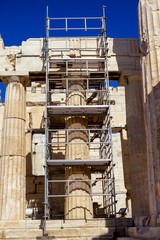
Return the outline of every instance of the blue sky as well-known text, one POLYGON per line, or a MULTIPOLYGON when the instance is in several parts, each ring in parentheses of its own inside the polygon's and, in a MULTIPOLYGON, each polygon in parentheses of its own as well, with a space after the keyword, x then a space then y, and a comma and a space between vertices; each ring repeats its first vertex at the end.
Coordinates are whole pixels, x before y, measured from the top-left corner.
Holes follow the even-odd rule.
MULTIPOLYGON (((137 14, 138 0, 82 0, 78 1, 74 0, 2 0, 0 6, 0 32, 6 46, 21 45, 21 42, 29 38, 45 37, 45 25, 46 7, 48 4, 49 10, 49 17, 73 17, 102 16, 102 6, 106 4, 107 20, 107 36, 115 38, 138 38, 138 23, 137 14)), ((3 98, 4 100, 4 93, 3 98)))

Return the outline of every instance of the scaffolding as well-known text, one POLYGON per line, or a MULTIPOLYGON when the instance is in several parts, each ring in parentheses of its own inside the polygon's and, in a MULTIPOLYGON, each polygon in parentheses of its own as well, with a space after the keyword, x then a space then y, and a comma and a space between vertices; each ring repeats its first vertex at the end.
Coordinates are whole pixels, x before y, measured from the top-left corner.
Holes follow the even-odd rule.
MULTIPOLYGON (((54 218, 54 216, 51 212, 54 207, 52 202, 56 198, 69 198, 74 196, 70 194, 73 180, 67 179, 53 179, 54 174, 57 172, 59 177, 63 175, 66 167, 82 166, 84 169, 89 167, 92 173, 100 173, 101 177, 97 177, 87 180, 80 179, 76 182, 86 182, 90 188, 90 193, 85 196, 92 199, 96 196, 101 196, 102 200, 105 217, 116 217, 116 206, 114 170, 114 166, 112 150, 112 135, 110 109, 109 88, 109 78, 107 64, 107 52, 108 48, 107 44, 105 7, 103 7, 103 17, 61 18, 49 18, 47 9, 46 26, 45 53, 46 81, 46 89, 45 144, 45 194, 44 227, 46 224, 46 220, 54 218), (88 159, 69 159, 65 158, 65 153, 67 146, 75 145, 81 147, 84 143, 89 148, 89 155, 88 159), (65 123, 65 119, 72 116, 79 117, 84 116, 88 122, 88 128, 66 128, 65 123), (73 31, 74 33, 84 32, 85 36, 63 37, 55 37, 54 33, 59 31, 64 32, 73 31), (83 102, 73 104, 70 98, 73 94, 81 96, 83 102), (67 191, 55 193, 56 184, 61 184, 66 186, 67 191), (85 141, 71 141, 70 139, 77 134, 78 130, 78 135, 82 135, 85 141), (96 183, 100 183, 101 187, 101 192, 93 190, 96 183), (73 81, 79 84, 79 88, 70 87, 73 81), (91 36, 87 36, 87 32, 92 32, 91 36), (77 23, 77 28, 71 23, 77 23), (96 37, 94 36, 95 32, 98 33, 96 37), (83 99, 85 95, 85 105, 83 99)), ((75 196, 81 198, 81 195, 75 196)))

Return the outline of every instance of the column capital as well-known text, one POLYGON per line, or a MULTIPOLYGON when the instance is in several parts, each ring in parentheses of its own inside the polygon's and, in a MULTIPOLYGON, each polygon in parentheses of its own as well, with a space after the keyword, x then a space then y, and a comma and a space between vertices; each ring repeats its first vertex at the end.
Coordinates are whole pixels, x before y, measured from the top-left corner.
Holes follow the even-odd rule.
POLYGON ((9 76, 5 76, 1 77, 1 78, 5 85, 9 85, 7 84, 12 83, 14 82, 15 84, 15 82, 20 83, 24 86, 28 86, 30 81, 29 82, 29 77, 27 76, 11 75, 9 76))
POLYGON ((143 77, 142 76, 141 70, 129 70, 127 71, 122 71, 121 73, 119 82, 120 86, 124 86, 128 84, 129 79, 133 79, 133 77, 135 81, 136 79, 139 80, 143 77))

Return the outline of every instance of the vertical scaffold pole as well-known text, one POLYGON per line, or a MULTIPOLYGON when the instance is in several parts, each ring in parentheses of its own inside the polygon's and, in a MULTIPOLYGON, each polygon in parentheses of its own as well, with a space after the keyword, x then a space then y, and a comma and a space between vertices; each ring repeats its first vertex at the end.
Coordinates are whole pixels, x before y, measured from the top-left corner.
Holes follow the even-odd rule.
POLYGON ((48 153, 48 114, 47 107, 49 99, 49 82, 48 78, 49 62, 48 63, 49 57, 49 50, 48 46, 49 32, 49 22, 48 9, 48 5, 46 8, 46 24, 45 26, 46 30, 45 47, 45 67, 46 73, 45 77, 46 81, 46 97, 45 102, 46 100, 45 109, 45 164, 44 168, 45 174, 45 182, 44 199, 44 218, 43 231, 43 235, 47 234, 46 233, 46 223, 48 216, 47 217, 48 213, 48 169, 47 165, 48 153))
POLYGON ((109 128, 109 135, 111 147, 111 153, 110 151, 111 159, 111 182, 112 180, 111 189, 112 187, 111 191, 112 213, 115 217, 115 232, 117 231, 117 227, 116 212, 116 198, 115 185, 115 181, 114 166, 115 166, 113 157, 112 142, 112 130, 111 121, 110 106, 110 102, 109 85, 109 80, 108 63, 108 47, 106 29, 106 6, 103 6, 103 10, 102 25, 102 33, 104 50, 105 64, 105 82, 108 100, 108 104, 109 108, 108 108, 109 128))

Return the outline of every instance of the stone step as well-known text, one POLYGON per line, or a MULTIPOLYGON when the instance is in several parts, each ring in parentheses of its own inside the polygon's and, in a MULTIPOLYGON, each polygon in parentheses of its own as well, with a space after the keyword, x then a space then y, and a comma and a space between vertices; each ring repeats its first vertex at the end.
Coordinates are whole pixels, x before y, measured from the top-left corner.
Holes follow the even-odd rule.
MULTIPOLYGON (((47 237, 41 237, 43 236, 39 237, 41 236, 34 238, 22 238, 24 239, 20 238, 16 238, 15 240, 113 240, 113 238, 109 237, 100 237, 94 238, 90 237, 92 238, 86 237, 88 238, 84 237, 86 238, 63 238, 47 237)), ((9 238, 11 239, 5 239, 7 240, 11 240, 14 238, 9 238)))
POLYGON ((6 229, 4 230, 0 230, 0 240, 4 239, 9 240, 13 239, 14 240, 19 240, 19 239, 23 240, 27 240, 54 239, 60 240, 61 239, 65 240, 77 239, 81 239, 81 240, 85 239, 89 240, 93 239, 96 240, 103 239, 101 240, 107 239, 111 239, 111 238, 113 235, 114 229, 108 228, 96 228, 98 229, 85 228, 82 230, 81 228, 79 228, 74 229, 59 229, 49 230, 47 231, 48 237, 42 237, 42 231, 40 228, 39 230, 31 229, 25 230, 27 229, 14 229, 10 230, 6 229))
MULTIPOLYGON (((91 220, 86 222, 83 220, 65 220, 67 221, 59 220, 55 220, 47 221, 47 226, 46 230, 49 236, 46 240, 50 239, 65 240, 78 240, 76 239, 85 240, 106 240, 111 239, 116 228, 111 226, 115 223, 113 220, 109 221, 105 219, 97 219, 95 220, 91 220), (106 227, 106 225, 111 225, 110 227, 106 227)), ((35 240, 40 239, 45 240, 45 237, 42 238, 42 227, 43 223, 39 220, 27 220, 25 221, 0 221, 0 240, 4 239, 9 240, 13 239, 14 240, 35 240)), ((123 220, 118 223, 123 227, 118 227, 117 230, 121 234, 117 236, 124 236, 125 232, 125 227, 128 223, 128 220, 123 220)))
MULTIPOLYGON (((91 220, 86 220, 88 221, 82 220, 48 220, 46 225, 47 229, 71 228, 90 228, 109 227, 114 227, 115 225, 115 219, 93 219, 91 220)), ((43 222, 40 220, 21 220, 19 221, 0 221, 0 229, 41 229, 43 225, 43 222)), ((132 219, 122 218, 118 218, 116 221, 117 226, 120 227, 131 227, 132 225, 132 219)))
POLYGON ((6 230, 0 230, 0 240, 3 239, 8 239, 6 240, 15 239, 22 239, 20 240, 25 239, 36 239, 38 235, 39 236, 42 236, 42 231, 41 229, 35 230, 34 228, 34 230, 16 229, 9 230, 5 229, 6 230))
POLYGON ((127 236, 129 236, 134 239, 135 237, 135 239, 144 240, 144 239, 147 240, 159 240, 160 238, 160 226, 154 227, 142 227, 138 226, 140 227, 130 227, 126 229, 127 236))
MULTIPOLYGON (((113 240, 113 237, 95 237, 97 238, 93 237, 95 238, 89 237, 85 238, 87 237, 83 238, 55 238, 52 240, 113 240)), ((46 240, 48 240, 47 238, 46 240)))
MULTIPOLYGON (((84 221, 86 220, 48 220, 46 226, 47 229, 60 228, 78 228, 82 227, 89 228, 110 227, 114 227, 116 223, 117 227, 131 227, 132 225, 132 219, 125 219, 120 218, 122 219, 117 219, 115 224, 115 219, 95 219, 84 221)), ((42 227, 43 223, 37 220, 28 220, 26 223, 26 228, 28 229, 32 228, 36 228, 36 230, 39 226, 42 227)))
POLYGON ((48 230, 47 232, 49 236, 55 236, 57 238, 61 237, 62 238, 70 238, 77 237, 75 238, 88 237, 97 237, 101 236, 103 237, 112 236, 115 229, 113 228, 98 228, 94 229, 90 228, 82 228, 84 229, 78 228, 74 228, 72 229, 60 229, 48 230))
POLYGON ((58 240, 113 240, 113 237, 107 236, 105 237, 102 236, 98 237, 93 237, 95 238, 91 237, 77 237, 79 238, 75 237, 63 237, 65 238, 59 237, 61 238, 57 237, 47 237, 49 238, 45 237, 40 238, 38 239, 37 237, 37 240, 53 240, 51 239, 58 240))
POLYGON ((140 240, 140 238, 136 238, 128 237, 119 237, 115 240, 140 240))

